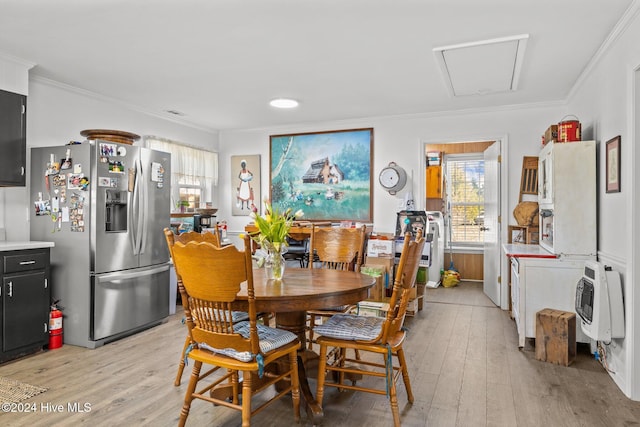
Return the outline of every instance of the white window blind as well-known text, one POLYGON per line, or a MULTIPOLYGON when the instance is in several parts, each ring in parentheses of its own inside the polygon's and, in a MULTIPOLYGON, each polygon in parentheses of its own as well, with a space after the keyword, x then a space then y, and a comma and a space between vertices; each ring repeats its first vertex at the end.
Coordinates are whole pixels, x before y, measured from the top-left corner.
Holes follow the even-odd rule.
POLYGON ((174 210, 180 210, 180 205, 185 206, 188 211, 192 211, 205 203, 213 200, 214 187, 218 185, 218 153, 213 152, 198 148, 188 146, 172 140, 150 136, 144 136, 145 147, 171 153, 171 167, 172 173, 171 188, 174 210))
POLYGON ((451 241, 456 244, 475 246, 482 244, 484 240, 484 232, 482 228, 484 224, 484 161, 481 153, 473 154, 458 154, 444 155, 447 196, 447 203, 451 220, 452 232, 451 241))

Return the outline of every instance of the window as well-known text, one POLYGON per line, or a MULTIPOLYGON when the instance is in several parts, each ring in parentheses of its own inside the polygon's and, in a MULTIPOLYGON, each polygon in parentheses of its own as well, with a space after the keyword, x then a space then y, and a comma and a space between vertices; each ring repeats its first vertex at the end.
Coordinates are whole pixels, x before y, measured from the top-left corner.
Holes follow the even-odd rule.
POLYGON ((213 200, 213 187, 217 185, 218 175, 218 153, 187 146, 174 141, 145 135, 145 145, 149 148, 171 153, 171 168, 172 174, 171 187, 173 206, 174 210, 192 212, 205 203, 213 200))
POLYGON ((457 154, 445 155, 444 160, 446 183, 446 189, 447 204, 451 218, 452 233, 451 240, 454 244, 476 246, 484 242, 484 233, 483 229, 484 223, 484 162, 482 152, 472 154, 457 154))

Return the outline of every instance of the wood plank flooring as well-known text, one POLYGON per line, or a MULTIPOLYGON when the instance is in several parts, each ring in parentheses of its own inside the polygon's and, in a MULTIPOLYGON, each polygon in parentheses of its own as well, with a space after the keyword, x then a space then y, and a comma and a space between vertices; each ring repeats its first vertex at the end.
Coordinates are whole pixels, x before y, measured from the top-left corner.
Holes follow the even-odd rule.
MULTIPOLYGON (((586 349, 578 354, 577 361, 567 368, 534 360, 535 352, 518 350, 515 326, 507 313, 486 302, 481 283, 463 282, 456 288, 426 289, 424 309, 405 323, 409 333, 406 349, 415 400, 414 405, 408 405, 403 384, 399 382, 398 393, 403 426, 625 426, 640 425, 640 403, 627 399, 586 349)), ((162 325, 94 350, 66 345, 59 349, 41 353, 0 366, 0 375, 31 384, 48 387, 48 391, 23 402, 36 405, 37 411, 30 413, 0 413, 0 426, 175 426, 177 422, 191 365, 186 369, 181 387, 172 386, 186 331, 179 312, 162 325), (70 411, 67 404, 90 404, 90 411, 70 411), (63 412, 53 412, 54 405, 63 405, 63 412)), ((387 399, 383 396, 330 389, 326 390, 324 402, 325 426, 391 426, 392 419, 387 399)), ((241 425, 239 412, 195 401, 187 425, 231 427, 241 425)), ((253 426, 289 426, 294 424, 290 398, 285 398, 259 414, 252 421, 253 426)), ((301 425, 310 425, 303 412, 301 425)))

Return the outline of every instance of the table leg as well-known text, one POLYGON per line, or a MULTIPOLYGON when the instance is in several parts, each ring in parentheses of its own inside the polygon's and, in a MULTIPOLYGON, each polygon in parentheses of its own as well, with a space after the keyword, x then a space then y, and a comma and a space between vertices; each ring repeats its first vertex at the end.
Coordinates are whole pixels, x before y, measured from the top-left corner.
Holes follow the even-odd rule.
POLYGON ((276 325, 278 328, 290 331, 294 333, 298 336, 301 343, 301 347, 298 353, 298 370, 301 395, 304 401, 303 404, 309 417, 314 425, 320 425, 323 418, 323 413, 322 409, 311 392, 307 375, 307 365, 312 361, 317 361, 317 354, 314 358, 313 353, 306 350, 306 312, 290 312, 276 313, 276 325))

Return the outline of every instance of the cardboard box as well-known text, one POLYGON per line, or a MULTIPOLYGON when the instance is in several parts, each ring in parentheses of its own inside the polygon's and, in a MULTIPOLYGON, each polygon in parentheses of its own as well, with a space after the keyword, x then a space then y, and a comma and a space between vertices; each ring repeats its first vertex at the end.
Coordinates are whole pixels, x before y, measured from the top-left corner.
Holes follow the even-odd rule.
MULTIPOLYGON (((394 257, 377 257, 367 256, 365 261, 365 265, 374 266, 384 266, 386 273, 392 273, 394 265, 394 257)), ((392 243, 394 241, 389 241, 392 243)))
POLYGON ((382 281, 383 286, 382 286, 385 292, 385 296, 390 296, 390 291, 392 290, 394 281, 394 258, 382 257, 370 257, 368 256, 365 261, 365 265, 372 266, 383 266, 385 270, 385 274, 382 281))
POLYGON ((544 144, 545 144, 551 141, 558 141, 558 126, 556 125, 552 125, 545 131, 544 136, 544 144))
POLYGON ((411 316, 416 314, 418 310, 418 301, 417 299, 413 299, 408 302, 406 313, 411 316))
POLYGON ((394 240, 388 240, 370 239, 367 244, 367 257, 394 257, 394 240))
POLYGON ((388 297, 383 300, 379 301, 368 300, 362 301, 358 303, 358 315, 366 316, 379 317, 385 317, 387 312, 389 309, 388 297))
POLYGON ((413 300, 417 298, 417 289, 414 285, 414 287, 410 289, 409 296, 409 300, 413 300))
POLYGON ((370 289, 369 294, 369 298, 373 300, 382 300, 385 296, 385 280, 388 276, 385 266, 381 265, 370 265, 366 264, 361 267, 360 272, 366 274, 376 277, 376 284, 370 289))

